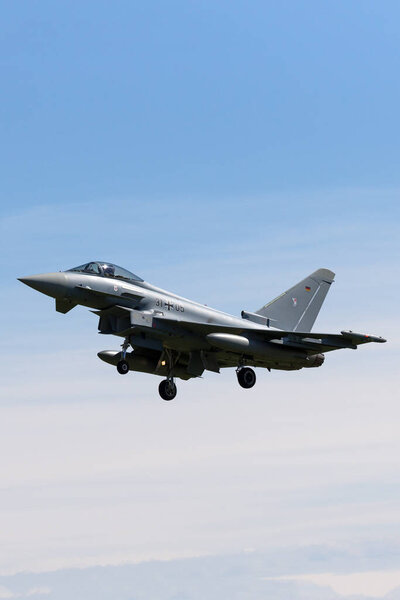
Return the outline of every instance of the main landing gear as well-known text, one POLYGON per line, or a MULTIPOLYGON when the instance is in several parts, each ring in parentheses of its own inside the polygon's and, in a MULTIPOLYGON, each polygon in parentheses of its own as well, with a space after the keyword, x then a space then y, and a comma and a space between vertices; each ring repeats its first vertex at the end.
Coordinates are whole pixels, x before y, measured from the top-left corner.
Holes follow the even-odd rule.
MULTIPOLYGON (((179 359, 179 354, 175 356, 170 350, 164 348, 164 352, 160 360, 161 366, 164 367, 167 365, 167 378, 159 384, 159 393, 162 399, 169 401, 174 399, 177 394, 177 387, 174 381, 172 374, 173 369, 179 359)), ((118 373, 124 375, 128 373, 130 369, 128 361, 126 359, 126 353, 131 343, 126 338, 122 346, 121 357, 116 366, 118 373)))
MULTIPOLYGON (((170 349, 165 349, 159 361, 162 367, 167 367, 164 371, 168 376, 159 385, 159 393, 162 399, 169 401, 173 400, 177 394, 177 388, 172 375, 174 368, 179 359, 180 355, 173 353, 170 349)), ((238 382, 242 388, 249 389, 255 385, 256 381, 256 375, 253 369, 243 366, 243 360, 241 360, 236 371, 238 382)), ((117 371, 123 375, 128 373, 130 369, 126 356, 127 350, 130 344, 127 338, 122 345, 121 357, 117 364, 117 371)))
POLYGON ((162 399, 169 401, 174 399, 177 393, 177 387, 172 378, 168 379, 166 379, 162 381, 159 385, 159 393, 162 399))
POLYGON ((175 354, 169 349, 165 348, 162 356, 163 360, 160 359, 162 365, 167 365, 167 378, 159 384, 159 393, 162 399, 168 401, 172 400, 176 397, 177 391, 177 387, 174 381, 172 374, 173 369, 179 359, 180 354, 175 354))
POLYGON ((246 367, 239 367, 236 372, 237 372, 238 383, 239 383, 241 387, 248 389, 252 388, 256 382, 256 375, 253 369, 246 367))

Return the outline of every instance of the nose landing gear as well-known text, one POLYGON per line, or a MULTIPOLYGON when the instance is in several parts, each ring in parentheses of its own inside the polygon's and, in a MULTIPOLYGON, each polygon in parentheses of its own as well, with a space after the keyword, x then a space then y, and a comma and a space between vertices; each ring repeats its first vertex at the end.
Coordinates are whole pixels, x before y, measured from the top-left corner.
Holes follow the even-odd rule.
POLYGON ((240 386, 246 389, 250 389, 255 385, 256 381, 256 375, 253 369, 246 367, 242 367, 237 369, 237 374, 238 382, 240 386))
POLYGON ((122 375, 127 374, 129 371, 129 365, 126 359, 126 353, 128 348, 130 344, 127 338, 122 345, 121 359, 117 364, 117 371, 122 375))
POLYGON ((129 365, 127 361, 125 360, 120 360, 117 364, 117 371, 122 375, 127 374, 129 371, 129 365))

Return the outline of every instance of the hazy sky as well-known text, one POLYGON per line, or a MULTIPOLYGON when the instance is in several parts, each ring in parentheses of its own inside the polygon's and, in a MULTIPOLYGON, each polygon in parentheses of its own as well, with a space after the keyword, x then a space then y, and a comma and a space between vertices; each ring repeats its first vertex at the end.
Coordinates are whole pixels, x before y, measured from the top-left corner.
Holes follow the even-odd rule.
MULTIPOLYGON (((361 595, 359 572, 380 570, 378 596, 400 584, 400 519, 399 362, 400 154, 399 5, 395 2, 193 2, 3 2, 0 29, 0 112, 1 265, 0 574, 206 556, 248 555, 321 545, 326 549, 322 568, 284 560, 264 577, 300 576, 332 573, 351 577, 327 581, 341 595, 347 588, 361 595), (178 384, 178 397, 172 404, 160 401, 157 377, 132 373, 124 379, 95 356, 99 350, 118 348, 119 340, 98 335, 96 317, 80 307, 63 316, 54 311, 53 301, 19 284, 16 277, 68 268, 91 259, 109 260, 134 271, 154 284, 227 311, 255 310, 319 266, 338 273, 314 329, 335 332, 345 329, 386 336, 389 343, 329 354, 322 368, 289 373, 259 371, 255 389, 240 389, 233 370, 178 384), (334 563, 338 550, 349 553, 342 565, 334 563)), ((44 581, 20 591, 5 583, 0 598, 28 594, 59 598, 44 581)), ((290 591, 293 600, 319 597, 302 585, 290 591)))

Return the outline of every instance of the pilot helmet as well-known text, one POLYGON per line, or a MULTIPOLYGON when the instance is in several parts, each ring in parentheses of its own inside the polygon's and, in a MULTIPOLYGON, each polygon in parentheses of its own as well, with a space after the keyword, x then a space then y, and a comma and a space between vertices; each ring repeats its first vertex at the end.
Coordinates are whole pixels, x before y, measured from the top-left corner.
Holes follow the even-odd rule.
POLYGON ((103 264, 103 272, 105 276, 109 277, 113 277, 114 275, 115 270, 113 266, 105 264, 104 266, 103 264))

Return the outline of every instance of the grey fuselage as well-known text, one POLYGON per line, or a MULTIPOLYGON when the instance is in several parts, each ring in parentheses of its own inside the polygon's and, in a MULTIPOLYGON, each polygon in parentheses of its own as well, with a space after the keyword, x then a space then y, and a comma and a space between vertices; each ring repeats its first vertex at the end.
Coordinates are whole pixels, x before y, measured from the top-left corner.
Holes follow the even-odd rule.
MULTIPOLYGON (((344 330, 338 334, 312 332, 312 328, 336 274, 325 268, 318 269, 254 312, 242 311, 240 318, 187 299, 149 284, 133 273, 110 263, 91 262, 64 272, 34 275, 20 279, 23 283, 55 299, 57 311, 65 314, 78 305, 86 306, 99 316, 98 330, 101 334, 115 335, 123 338, 122 351, 106 350, 98 353, 99 359, 117 366, 120 372, 141 371, 167 377, 167 384, 173 376, 185 379, 201 376, 205 369, 216 372, 225 367, 237 367, 240 381, 247 365, 283 370, 296 370, 306 367, 320 367, 324 361, 324 353, 346 348, 355 349, 361 344, 373 342, 386 342, 384 338, 344 330), (126 353, 130 345, 134 352, 126 353)), ((249 383, 242 381, 244 388, 249 383)))
POLYGON ((243 324, 243 319, 228 314, 169 292, 145 282, 131 283, 127 281, 71 272, 58 273, 66 278, 65 288, 66 292, 65 298, 79 304, 98 310, 107 308, 111 303, 142 311, 153 311, 155 315, 177 318, 182 321, 216 324, 231 326, 259 329, 257 325, 247 321, 243 324), (108 296, 95 298, 89 291, 85 297, 85 289, 102 292, 108 296), (141 299, 136 298, 143 294, 141 299))
MULTIPOLYGON (((321 366, 323 359, 320 353, 318 360, 310 354, 318 354, 315 350, 311 353, 299 348, 286 348, 282 339, 267 341, 262 337, 263 330, 270 332, 274 329, 246 319, 233 316, 156 287, 144 281, 131 281, 71 271, 32 276, 21 281, 56 299, 56 310, 65 314, 78 304, 95 310, 100 317, 99 324, 100 333, 116 335, 128 339, 135 352, 135 360, 132 369, 153 372, 153 367, 166 349, 181 355, 174 371, 175 375, 184 379, 200 375, 205 368, 216 371, 220 368, 237 366, 244 364, 276 369, 295 370, 305 367, 321 366), (128 332, 112 314, 113 307, 125 307, 130 313, 132 327, 128 332), (132 323, 133 315, 140 315, 141 319, 156 317, 158 325, 156 329, 151 325, 140 322, 132 323), (206 333, 201 330, 202 325, 207 326, 224 327, 225 333, 206 333), (145 352, 154 354, 153 359, 149 364, 149 357, 139 358, 145 352), (197 362, 201 367, 190 367, 196 363, 196 353, 201 356, 197 362), (193 331, 194 325, 200 325, 200 330, 193 331), (226 328, 232 328, 233 333, 226 333, 226 328)), ((104 351, 100 356, 105 361, 115 365, 121 354, 115 351, 104 351)))

